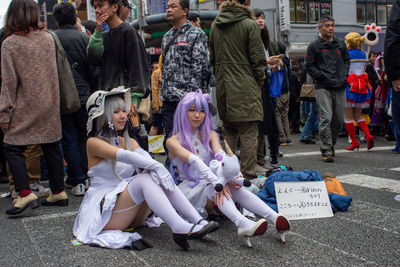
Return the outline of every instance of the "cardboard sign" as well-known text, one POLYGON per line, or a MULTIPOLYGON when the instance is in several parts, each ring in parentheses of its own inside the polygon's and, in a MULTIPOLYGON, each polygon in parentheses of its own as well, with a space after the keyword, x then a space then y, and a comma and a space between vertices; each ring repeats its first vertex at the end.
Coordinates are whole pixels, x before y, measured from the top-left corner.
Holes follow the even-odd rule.
POLYGON ((164 153, 165 151, 163 145, 165 135, 158 135, 156 136, 148 136, 148 146, 149 152, 156 153, 164 153))
POLYGON ((274 182, 278 209, 279 213, 283 214, 290 220, 310 219, 315 218, 333 217, 333 214, 330 202, 324 181, 308 181, 304 182, 274 182))

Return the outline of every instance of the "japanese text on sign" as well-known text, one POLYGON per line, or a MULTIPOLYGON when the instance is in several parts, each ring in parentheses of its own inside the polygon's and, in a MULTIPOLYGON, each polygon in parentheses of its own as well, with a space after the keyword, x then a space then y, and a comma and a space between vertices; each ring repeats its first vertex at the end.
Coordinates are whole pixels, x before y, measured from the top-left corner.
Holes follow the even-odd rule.
POLYGON ((274 182, 278 209, 279 213, 284 214, 289 219, 293 220, 317 218, 332 217, 333 215, 329 199, 324 181, 309 181, 305 182, 274 182))

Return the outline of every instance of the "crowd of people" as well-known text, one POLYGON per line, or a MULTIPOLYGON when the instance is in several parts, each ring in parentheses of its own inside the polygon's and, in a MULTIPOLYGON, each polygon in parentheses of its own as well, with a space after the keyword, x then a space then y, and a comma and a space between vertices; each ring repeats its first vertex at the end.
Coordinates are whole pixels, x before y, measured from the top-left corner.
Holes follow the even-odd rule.
MULTIPOLYGON (((54 6, 53 15, 58 27, 53 36, 39 20, 39 5, 32 0, 12 0, 6 14, 5 25, 1 32, 1 75, 0 122, 2 137, 2 182, 8 182, 15 200, 6 215, 22 214, 27 208, 35 209, 40 205, 38 197, 47 197, 40 202, 45 206, 68 206, 68 197, 64 187, 69 187, 73 195, 84 196, 72 231, 80 242, 111 248, 133 247, 139 250, 151 247, 138 233, 126 232, 126 228, 142 226, 153 211, 171 228, 174 242, 185 251, 189 249, 188 239, 199 239, 219 229, 219 223, 208 220, 210 214, 223 214, 238 227, 238 236, 248 238, 264 234, 269 224, 273 225, 284 243, 290 223, 284 215, 277 213, 255 195, 233 180, 228 182, 218 191, 214 185, 219 178, 210 166, 212 160, 219 162, 228 157, 219 141, 225 140, 228 147, 239 156, 240 171, 235 178, 253 179, 277 164, 282 154, 278 147, 293 145, 291 134, 298 133, 303 125, 300 143, 315 144, 318 139, 323 161, 334 162, 336 140, 342 130, 346 128, 352 144, 346 150, 359 149, 355 125, 364 133, 368 149, 373 148, 375 140, 367 125, 369 116, 375 132, 391 133, 400 142, 399 59, 399 29, 394 26, 400 19, 399 0, 394 4, 387 34, 385 54, 369 53, 369 62, 361 47, 364 38, 356 33, 347 34, 345 42, 334 36, 334 18, 325 15, 318 23, 319 37, 308 46, 304 64, 291 64, 284 43, 270 39, 264 13, 258 9, 250 10, 250 0, 227 0, 221 4, 219 13, 212 24, 209 38, 200 27, 200 16, 189 12, 189 0, 168 0, 166 16, 172 27, 162 38, 162 54, 157 62, 152 62, 152 72, 142 38, 130 24, 124 22, 131 7, 127 0, 90 0, 96 12, 96 21, 80 21, 73 6, 65 1, 54 6), (80 100, 80 108, 71 114, 61 114, 60 107, 59 75, 57 71, 56 42, 57 38, 65 51, 80 100), (165 134, 166 164, 156 161, 148 152, 141 134, 141 124, 146 124, 150 135, 165 134), (304 84, 315 86, 315 96, 299 98, 304 84), (261 217, 258 221, 249 220, 235 204, 261 217), (39 179, 48 177, 50 189, 40 185, 39 179), (281 79, 277 96, 274 79, 279 74, 281 79), (269 145, 269 158, 267 154, 266 139, 269 145)), ((393 150, 399 152, 398 142, 393 150)))

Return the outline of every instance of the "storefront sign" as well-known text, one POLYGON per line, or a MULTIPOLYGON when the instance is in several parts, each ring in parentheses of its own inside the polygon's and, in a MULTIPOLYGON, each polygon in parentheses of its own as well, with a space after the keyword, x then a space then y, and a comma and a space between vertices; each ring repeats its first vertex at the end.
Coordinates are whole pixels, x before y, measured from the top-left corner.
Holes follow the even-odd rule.
POLYGON ((289 4, 289 0, 279 0, 279 14, 280 30, 283 31, 290 30, 290 17, 289 4))

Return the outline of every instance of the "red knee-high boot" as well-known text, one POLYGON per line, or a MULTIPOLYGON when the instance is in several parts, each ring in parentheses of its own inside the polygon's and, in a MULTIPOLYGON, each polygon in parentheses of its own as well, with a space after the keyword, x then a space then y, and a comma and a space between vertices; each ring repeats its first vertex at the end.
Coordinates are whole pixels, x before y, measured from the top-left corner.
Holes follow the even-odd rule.
POLYGON ((374 147, 374 137, 370 134, 368 126, 364 119, 361 120, 357 122, 357 123, 359 127, 365 134, 367 141, 367 146, 368 150, 369 150, 374 147))
POLYGON ((356 149, 358 150, 360 146, 356 137, 355 132, 355 127, 353 121, 346 121, 345 124, 347 131, 352 141, 352 143, 346 150, 352 151, 352 150, 356 149))

